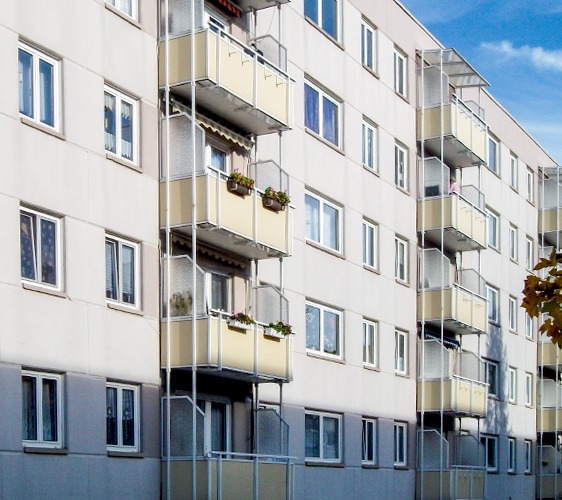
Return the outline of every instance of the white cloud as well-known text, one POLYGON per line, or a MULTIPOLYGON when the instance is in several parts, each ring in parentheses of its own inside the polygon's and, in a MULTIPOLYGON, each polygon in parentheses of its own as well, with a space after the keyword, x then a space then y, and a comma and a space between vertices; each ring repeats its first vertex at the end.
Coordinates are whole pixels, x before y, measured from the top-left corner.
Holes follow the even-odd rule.
POLYGON ((547 50, 541 47, 530 47, 526 45, 517 48, 513 46, 511 41, 504 41, 493 43, 481 42, 481 48, 495 53, 507 59, 524 61, 529 62, 537 68, 558 71, 562 72, 562 50, 547 50))

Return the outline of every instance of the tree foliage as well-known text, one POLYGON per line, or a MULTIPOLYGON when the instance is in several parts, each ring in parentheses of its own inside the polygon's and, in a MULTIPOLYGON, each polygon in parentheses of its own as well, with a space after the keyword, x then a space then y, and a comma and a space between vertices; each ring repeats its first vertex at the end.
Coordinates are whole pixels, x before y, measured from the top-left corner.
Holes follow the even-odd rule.
POLYGON ((534 274, 530 274, 525 281, 525 286, 523 290, 524 297, 521 305, 527 312, 532 317, 538 318, 541 313, 547 316, 538 331, 545 334, 549 337, 554 344, 562 348, 562 270, 560 266, 562 263, 562 254, 557 254, 554 250, 548 258, 541 258, 534 268, 534 271, 547 270, 543 278, 539 277, 534 274))

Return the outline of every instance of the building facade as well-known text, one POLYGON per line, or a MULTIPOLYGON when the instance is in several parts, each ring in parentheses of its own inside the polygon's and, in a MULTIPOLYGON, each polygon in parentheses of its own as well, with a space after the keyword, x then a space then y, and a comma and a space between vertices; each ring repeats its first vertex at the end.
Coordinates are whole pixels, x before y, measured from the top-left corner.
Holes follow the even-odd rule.
POLYGON ((560 424, 559 353, 537 335, 537 325, 520 309, 522 283, 540 256, 559 246, 560 173, 556 163, 490 94, 486 80, 456 50, 443 47, 397 0, 83 0, 72 2, 12 2, 0 15, 2 72, 0 198, 6 237, 0 275, 0 294, 6 307, 0 317, 0 382, 6 404, 0 405, 0 498, 427 498, 556 498, 562 490, 560 424))

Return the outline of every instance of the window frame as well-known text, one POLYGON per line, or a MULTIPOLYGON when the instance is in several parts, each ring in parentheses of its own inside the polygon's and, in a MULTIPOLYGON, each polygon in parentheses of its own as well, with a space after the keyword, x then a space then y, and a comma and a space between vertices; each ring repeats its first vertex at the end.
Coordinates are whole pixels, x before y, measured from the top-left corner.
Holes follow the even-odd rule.
POLYGON ((363 265, 373 269, 378 270, 379 266, 379 250, 378 245, 379 229, 378 224, 371 222, 364 218, 362 221, 363 265))
POLYGON ((395 467, 406 467, 408 463, 408 448, 407 444, 408 440, 408 424, 405 422, 399 422, 395 421, 393 427, 394 431, 393 434, 394 448, 393 463, 395 467), (397 430, 402 428, 403 432, 400 434, 397 430))
POLYGON ((22 441, 24 447, 33 447, 61 449, 63 446, 63 417, 64 413, 63 408, 63 378, 61 374, 34 371, 25 369, 21 371, 22 391, 22 441), (50 380, 55 381, 56 395, 56 427, 57 439, 52 441, 45 440, 43 436, 44 425, 43 404, 43 380, 50 380), (35 378, 34 398, 36 413, 35 432, 38 439, 25 439, 23 431, 23 427, 25 420, 23 416, 26 405, 24 400, 23 387, 23 377, 35 378))
POLYGON ((517 227, 510 223, 509 228, 509 256, 512 261, 517 262, 518 256, 518 231, 517 227))
POLYGON ((509 366, 507 375, 508 389, 508 396, 507 398, 509 403, 516 404, 517 400, 517 368, 509 366))
POLYGON ((117 304, 121 306, 133 309, 140 309, 141 305, 141 285, 140 281, 141 277, 141 266, 140 243, 130 240, 109 233, 105 233, 105 237, 106 275, 106 302, 109 304, 117 304), (134 262, 134 284, 133 288, 134 298, 132 304, 123 300, 122 279, 123 271, 122 266, 123 264, 121 255, 123 245, 133 248, 134 262), (115 263, 115 272, 117 287, 116 293, 118 297, 115 299, 107 296, 109 291, 107 287, 107 243, 109 242, 116 244, 115 263))
POLYGON ((395 329, 394 355, 394 370, 395 374, 402 375, 407 375, 408 371, 408 334, 407 332, 395 329))
POLYGON ((487 231, 488 245, 496 250, 500 251, 500 219, 498 214, 492 210, 488 208, 486 211, 487 219, 487 231), (493 239, 490 232, 493 226, 493 239))
POLYGON ((362 165, 367 168, 375 172, 378 172, 378 127, 368 121, 364 118, 362 121, 362 165), (371 150, 369 155, 368 144, 369 134, 371 134, 371 150))
POLYGON ((514 333, 517 333, 517 299, 510 295, 508 304, 509 304, 508 318, 509 320, 509 330, 514 333))
POLYGON ((499 144, 500 144, 499 140, 492 136, 488 134, 488 163, 487 165, 490 170, 500 176, 500 165, 499 144), (490 161, 492 157, 491 152, 491 147, 492 143, 494 145, 493 166, 491 161, 490 161))
POLYGON ((335 463, 341 463, 342 461, 343 440, 342 431, 342 415, 338 414, 311 410, 305 410, 305 462, 312 462, 335 463), (324 419, 332 419, 337 421, 338 442, 336 447, 337 457, 335 458, 326 458, 324 449, 326 445, 324 431, 324 419), (307 454, 306 437, 308 428, 306 416, 314 416, 318 417, 319 456, 308 456, 307 454))
POLYGON ((340 150, 342 149, 342 125, 343 121, 342 114, 343 107, 342 102, 333 95, 308 79, 305 78, 304 83, 304 123, 305 129, 311 132, 329 144, 340 150), (324 116, 324 100, 328 101, 335 106, 337 116, 336 125, 337 129, 334 142, 325 135, 324 116), (315 130, 308 125, 307 124, 307 96, 306 87, 309 87, 310 89, 318 94, 318 107, 316 110, 318 117, 318 130, 315 130))
POLYGON ((364 418, 362 420, 362 464, 370 466, 377 465, 378 463, 378 419, 374 418, 364 418), (372 452, 372 457, 369 457, 369 447, 372 452), (370 437, 369 434, 369 427, 370 429, 370 437))
POLYGON ((518 189, 518 170, 519 172, 518 163, 518 159, 516 155, 514 155, 511 151, 510 156, 510 185, 513 189, 517 191, 518 189))
POLYGON ((495 361, 486 359, 484 360, 486 368, 485 375, 485 380, 488 385, 488 397, 499 398, 499 388, 500 390, 499 381, 499 363, 495 361), (490 382, 490 367, 493 367, 493 383, 490 382))
POLYGON ((369 22, 364 17, 361 21, 361 61, 363 66, 369 70, 376 73, 377 71, 377 64, 378 60, 377 53, 377 29, 369 22), (371 52, 372 59, 369 63, 368 52, 369 47, 371 52), (371 41, 369 44, 368 36, 370 34, 371 41))
POLYGON ((525 372, 525 398, 524 402, 525 406, 530 407, 534 406, 533 405, 533 374, 529 372, 525 372))
POLYGON ((211 313, 228 313, 232 311, 233 297, 233 291, 232 287, 233 283, 233 276, 225 272, 222 272, 216 269, 211 269, 204 267, 207 293, 207 298, 206 298, 208 309, 211 313), (224 279, 226 282, 226 289, 227 293, 226 302, 226 309, 218 309, 213 307, 213 277, 224 279))
POLYGON ((534 241, 531 237, 527 236, 526 237, 526 244, 525 242, 526 250, 526 269, 531 272, 534 266, 534 241))
POLYGON ((394 154, 395 164, 395 185, 399 188, 403 190, 407 191, 409 178, 408 171, 409 168, 408 163, 408 150, 405 146, 398 142, 395 142, 394 154))
POLYGON ((341 254, 343 253, 342 234, 343 236, 343 212, 342 208, 334 203, 327 200, 321 196, 314 193, 308 190, 305 190, 305 209, 306 207, 307 197, 314 199, 318 202, 318 214, 319 218, 318 222, 318 228, 319 240, 313 239, 309 234, 309 229, 311 225, 311 222, 308 218, 308 214, 307 212, 306 227, 306 241, 310 241, 331 251, 341 254), (327 245, 324 241, 324 206, 327 206, 333 209, 337 215, 336 225, 337 249, 327 245))
MULTIPOLYGON (((140 451, 140 432, 141 422, 140 387, 137 385, 121 383, 110 381, 106 381, 106 415, 110 415, 107 400, 108 389, 117 389, 117 415, 122 415, 123 407, 123 390, 132 391, 134 399, 134 413, 135 419, 133 423, 134 427, 134 445, 123 445, 123 423, 122 418, 117 418, 117 444, 108 444, 106 435, 106 446, 108 451, 130 452, 132 453, 140 451)), ((106 430, 108 425, 106 416, 106 430)))
POLYGON ((225 174, 229 174, 231 171, 231 148, 222 142, 210 137, 206 137, 205 148, 205 161, 207 168, 211 168, 215 172, 217 172, 225 174), (212 165, 212 151, 213 149, 221 152, 224 156, 224 170, 218 169, 212 165))
POLYGON ((532 449, 532 441, 528 440, 525 440, 524 444, 525 448, 525 467, 524 472, 527 473, 531 473, 532 471, 532 455, 533 457, 532 449))
POLYGON ((486 472, 498 472, 498 437, 490 435, 481 435, 480 442, 484 445, 485 449, 485 456, 486 472), (493 455, 490 457, 489 452, 490 449, 493 450, 493 455), (490 458, 493 458, 492 464, 490 464, 490 458))
POLYGON ((525 314, 525 337, 532 340, 534 338, 533 331, 533 319, 526 311, 525 314))
POLYGON ((508 453, 507 460, 508 458, 507 471, 509 473, 515 473, 516 469, 516 438, 508 438, 508 453))
POLYGON ((233 418, 232 411, 232 402, 229 398, 217 396, 212 396, 205 394, 199 394, 197 398, 196 404, 199 409, 204 415, 204 441, 203 445, 205 454, 210 454, 211 451, 217 451, 228 452, 232 451, 232 439, 233 435, 232 422, 233 418), (212 414, 213 404, 220 404, 225 406, 225 420, 224 424, 225 442, 225 450, 212 450, 213 434, 213 419, 212 414), (200 403, 202 403, 203 408, 202 409, 200 403))
POLYGON ((324 9, 323 2, 326 0, 304 0, 304 16, 317 26, 326 34, 331 38, 338 42, 340 41, 340 2, 339 0, 333 0, 335 4, 335 34, 328 31, 324 25, 323 13, 324 9), (316 3, 314 18, 307 13, 307 4, 316 3))
POLYGON ((378 345, 378 323, 374 321, 363 319, 363 366, 373 368, 378 368, 378 358, 379 354, 378 345))
POLYGON ((138 21, 138 4, 137 0, 131 0, 131 14, 125 11, 122 6, 122 0, 105 0, 105 3, 117 10, 125 16, 135 21, 138 21))
POLYGON ((527 192, 526 195, 527 201, 531 203, 532 204, 534 204, 534 198, 535 200, 534 191, 534 172, 528 167, 527 166, 526 175, 527 192))
POLYGON ((140 164, 139 156, 140 146, 140 134, 139 130, 140 124, 140 105, 138 99, 118 89, 105 82, 104 87, 104 146, 106 154, 114 158, 132 165, 139 166, 140 164), (133 117, 131 121, 131 125, 133 129, 131 139, 132 143, 131 148, 131 154, 132 158, 127 158, 123 153, 122 142, 123 130, 121 119, 121 108, 123 103, 128 104, 132 108, 133 117), (115 151, 108 149, 107 140, 108 133, 107 130, 107 117, 105 111, 105 107, 106 93, 115 98, 115 131, 114 136, 115 146, 115 151))
POLYGON ((307 353, 312 353, 335 359, 343 359, 343 316, 342 311, 308 300, 305 303, 305 314, 308 315, 307 309, 310 307, 318 310, 319 326, 318 339, 319 349, 309 346, 308 337, 308 324, 312 321, 305 318, 307 322, 306 343, 306 349, 307 353), (336 315, 336 353, 333 353, 326 350, 325 325, 325 313, 336 315))
POLYGON ((500 317, 499 294, 499 289, 487 283, 486 284, 486 292, 488 311, 488 322, 498 325, 500 324, 500 317), (495 298, 491 300, 491 294, 492 294, 495 298))
POLYGON ((406 54, 396 47, 394 47, 393 57, 394 63, 394 91, 399 95, 405 98, 408 96, 407 87, 408 79, 407 75, 408 69, 408 59, 406 54), (402 66, 402 75, 400 75, 400 62, 402 66))
POLYGON ((395 279, 403 283, 408 283, 409 275, 409 268, 408 264, 409 258, 408 245, 408 241, 397 235, 395 235, 395 279), (401 248, 404 251, 400 251, 401 248))

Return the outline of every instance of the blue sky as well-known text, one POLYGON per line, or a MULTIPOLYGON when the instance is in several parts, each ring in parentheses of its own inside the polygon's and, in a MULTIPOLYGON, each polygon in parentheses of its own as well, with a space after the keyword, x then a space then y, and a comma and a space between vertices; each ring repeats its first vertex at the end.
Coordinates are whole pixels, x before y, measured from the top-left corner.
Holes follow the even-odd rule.
POLYGON ((489 91, 530 133, 558 163, 562 165, 562 1, 556 0, 401 0, 402 4, 446 46, 457 49, 490 84, 489 91))

